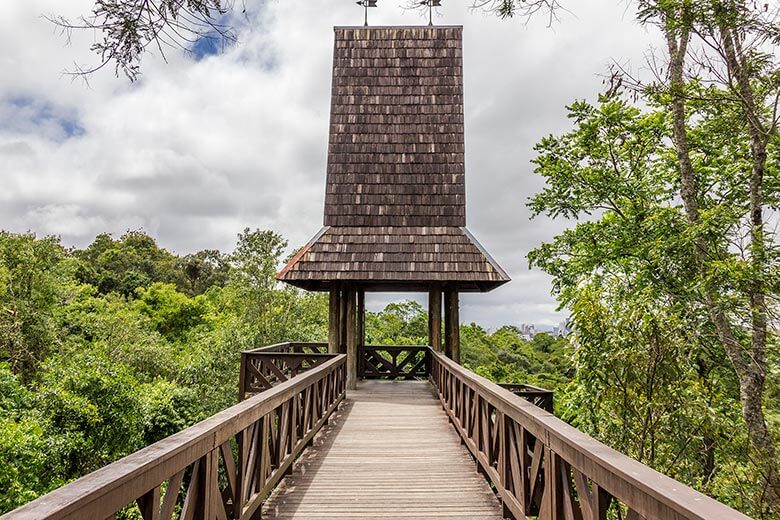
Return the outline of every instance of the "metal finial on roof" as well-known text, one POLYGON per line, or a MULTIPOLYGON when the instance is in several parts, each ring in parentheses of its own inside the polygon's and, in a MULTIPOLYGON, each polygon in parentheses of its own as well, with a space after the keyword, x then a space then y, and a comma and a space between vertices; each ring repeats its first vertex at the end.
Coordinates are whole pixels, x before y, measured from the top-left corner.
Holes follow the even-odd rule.
POLYGON ((367 18, 368 8, 371 7, 377 7, 377 0, 360 0, 355 3, 364 7, 365 13, 364 26, 368 26, 368 22, 367 18))
POLYGON ((423 0, 418 3, 422 6, 427 6, 429 9, 429 26, 433 26, 432 19, 433 7, 441 7, 441 0, 423 0))

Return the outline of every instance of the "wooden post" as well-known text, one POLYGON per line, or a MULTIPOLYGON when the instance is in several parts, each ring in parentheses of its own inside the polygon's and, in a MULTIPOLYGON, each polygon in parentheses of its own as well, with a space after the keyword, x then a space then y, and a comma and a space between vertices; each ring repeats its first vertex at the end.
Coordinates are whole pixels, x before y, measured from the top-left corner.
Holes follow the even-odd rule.
POLYGON ((356 390, 357 374, 357 342, 356 297, 356 290, 353 288, 346 289, 344 298, 346 307, 345 317, 346 333, 347 374, 347 390, 356 390))
POLYGON ((460 363, 460 347, 459 324, 459 297, 457 287, 453 286, 448 286, 445 290, 444 298, 445 312, 445 352, 447 356, 457 363, 460 363))
POLYGON ((239 376, 239 385, 238 400, 239 402, 244 400, 246 391, 245 390, 246 385, 247 357, 245 353, 241 353, 240 361, 239 376))
POLYGON ((438 286, 434 286, 429 290, 428 301, 429 305, 428 314, 428 344, 437 352, 442 352, 441 324, 442 320, 442 299, 441 288, 438 286))
POLYGON ((366 343, 365 320, 365 292, 362 288, 357 291, 357 341, 359 346, 364 346, 366 343))
POLYGON ((330 289, 329 300, 329 321, 328 344, 328 353, 334 354, 339 352, 341 341, 340 337, 341 325, 340 326, 341 318, 340 312, 341 310, 341 294, 339 289, 335 287, 330 289))
POLYGON ((346 354, 347 350, 346 344, 347 334, 347 297, 348 289, 342 286, 340 293, 340 304, 339 347, 338 353, 346 354))

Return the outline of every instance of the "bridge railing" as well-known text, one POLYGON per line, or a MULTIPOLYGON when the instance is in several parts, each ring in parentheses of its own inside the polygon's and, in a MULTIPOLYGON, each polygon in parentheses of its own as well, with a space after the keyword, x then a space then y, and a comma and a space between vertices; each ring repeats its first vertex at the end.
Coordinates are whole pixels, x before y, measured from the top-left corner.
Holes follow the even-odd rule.
POLYGON ((494 486, 504 505, 506 514, 518 519, 536 516, 541 520, 607 520, 610 508, 621 508, 620 518, 631 520, 721 520, 750 520, 746 516, 608 447, 536 406, 464 368, 439 353, 433 352, 431 378, 444 408, 461 438, 476 460, 479 469, 494 486))
POLYGON ((284 381, 314 367, 336 355, 328 353, 327 343, 286 342, 241 352, 241 357, 239 373, 239 401, 257 393, 267 390, 284 381))
POLYGON ((292 470, 293 461, 311 441, 345 396, 346 355, 336 355, 317 366, 186 429, 81 478, 3 516, 2 520, 41 519, 109 519, 127 506, 136 502, 144 520, 206 518, 257 519, 262 502, 283 476, 292 470))
POLYGON ((327 343, 286 342, 241 352, 239 375, 239 390, 238 399, 241 401, 252 395, 269 389, 286 380, 314 367, 336 355, 327 353, 327 343))
POLYGON ((313 354, 317 353, 321 354, 328 353, 328 344, 324 342, 284 342, 246 351, 244 352, 272 352, 295 353, 304 353, 313 354))
POLYGON ((499 386, 526 400, 548 412, 553 413, 554 407, 554 393, 547 389, 526 384, 502 383, 498 383, 499 386))
POLYGON ((430 372, 431 347, 426 346, 400 346, 378 345, 360 345, 358 349, 358 377, 368 379, 428 379, 430 372))

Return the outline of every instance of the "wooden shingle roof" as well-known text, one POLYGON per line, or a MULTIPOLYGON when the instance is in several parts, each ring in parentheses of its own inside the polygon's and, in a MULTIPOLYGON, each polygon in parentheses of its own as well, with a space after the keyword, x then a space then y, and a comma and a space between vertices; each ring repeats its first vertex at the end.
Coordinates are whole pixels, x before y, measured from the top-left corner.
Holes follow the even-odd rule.
POLYGON ((331 119, 324 226, 465 226, 464 137, 461 27, 391 27, 387 28, 336 28, 335 37, 331 107, 331 119))
POLYGON ((432 282, 458 285, 462 291, 486 291, 508 281, 508 276, 485 252, 465 228, 451 226, 439 227, 350 227, 325 227, 280 273, 280 279, 308 289, 326 290, 333 281, 362 283, 376 290, 388 290, 401 287, 405 290, 423 290, 432 282))
POLYGON ((462 58, 462 27, 337 27, 335 33, 330 130, 324 220, 324 227, 279 274, 279 279, 307 289, 325 290, 335 282, 359 282, 369 288, 423 289, 429 283, 454 283, 462 290, 490 290, 510 279, 466 230, 462 58))

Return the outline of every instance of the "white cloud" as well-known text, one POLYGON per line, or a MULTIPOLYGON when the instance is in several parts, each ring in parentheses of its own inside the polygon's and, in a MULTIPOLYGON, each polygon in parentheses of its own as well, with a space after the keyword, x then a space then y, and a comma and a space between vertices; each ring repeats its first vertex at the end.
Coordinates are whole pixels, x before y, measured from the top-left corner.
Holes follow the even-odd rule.
MULTIPOLYGON (((119 234, 130 228, 144 228, 164 246, 183 253, 204 248, 231 249, 237 232, 246 227, 272 228, 284 234, 294 247, 306 242, 321 226, 329 109, 332 26, 362 23, 362 12, 353 3, 318 0, 299 2, 248 3, 250 20, 239 30, 240 44, 199 61, 171 50, 167 64, 158 56, 145 57, 143 78, 135 84, 114 77, 111 70, 100 71, 87 86, 60 74, 72 64, 96 63, 88 48, 97 35, 74 32, 70 46, 41 15, 53 13, 73 16, 90 11, 92 0, 29 0, 0 3, 0 140, 0 229, 60 234, 66 244, 86 245, 100 232, 119 234)), ((446 4, 435 23, 464 24, 468 226, 515 281, 489 294, 464 295, 462 318, 489 326, 519 322, 552 324, 560 320, 546 274, 528 270, 526 253, 561 229, 564 224, 530 220, 524 201, 543 185, 532 173, 533 146, 543 135, 567 128, 564 106, 576 98, 594 98, 601 86, 600 75, 612 59, 639 65, 652 37, 636 25, 624 4, 615 0, 597 0, 579 9, 551 29, 540 20, 527 26, 516 20, 503 21, 468 9, 468 2, 446 4)), ((426 21, 385 1, 369 14, 372 24, 418 24, 426 21)))

